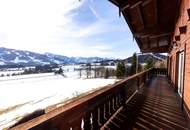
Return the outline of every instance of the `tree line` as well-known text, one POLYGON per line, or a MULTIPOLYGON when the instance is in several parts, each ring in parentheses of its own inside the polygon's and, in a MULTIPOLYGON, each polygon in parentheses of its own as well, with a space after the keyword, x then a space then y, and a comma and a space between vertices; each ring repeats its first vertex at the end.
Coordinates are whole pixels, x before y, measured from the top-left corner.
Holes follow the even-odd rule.
POLYGON ((146 61, 146 64, 147 65, 143 66, 139 63, 137 63, 137 55, 135 52, 132 57, 132 59, 131 66, 125 65, 125 62, 123 61, 118 62, 116 69, 116 77, 118 78, 122 78, 132 75, 136 73, 138 73, 142 71, 153 67, 155 63, 152 58, 151 58, 146 61))

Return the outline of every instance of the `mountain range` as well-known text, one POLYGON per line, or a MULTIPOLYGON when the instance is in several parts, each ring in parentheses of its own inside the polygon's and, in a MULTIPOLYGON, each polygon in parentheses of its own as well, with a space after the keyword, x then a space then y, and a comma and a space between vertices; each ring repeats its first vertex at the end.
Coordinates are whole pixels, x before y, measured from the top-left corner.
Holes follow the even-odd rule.
POLYGON ((85 58, 87 57, 70 57, 59 55, 54 54, 50 53, 41 54, 33 52, 20 50, 10 49, 2 47, 0 47, 0 65, 15 65, 32 66, 42 65, 51 64, 74 64, 85 63, 100 62, 106 60, 110 60, 109 58, 91 57, 85 58))
MULTIPOLYGON (((63 64, 67 65, 72 64, 87 63, 112 61, 118 61, 115 59, 108 58, 94 57, 87 57, 89 58, 83 57, 71 57, 59 55, 54 54, 50 53, 41 54, 33 52, 20 50, 12 49, 1 47, 0 48, 0 66, 9 66, 13 65, 30 66, 44 65, 51 64, 63 64)), ((138 59, 140 63, 144 63, 145 62, 149 59, 151 58, 156 61, 159 60, 165 60, 166 58, 166 56, 165 55, 157 54, 152 54, 148 53, 150 54, 142 54, 138 56, 138 59)), ((132 57, 130 57, 125 60, 129 63, 131 63, 132 57)))

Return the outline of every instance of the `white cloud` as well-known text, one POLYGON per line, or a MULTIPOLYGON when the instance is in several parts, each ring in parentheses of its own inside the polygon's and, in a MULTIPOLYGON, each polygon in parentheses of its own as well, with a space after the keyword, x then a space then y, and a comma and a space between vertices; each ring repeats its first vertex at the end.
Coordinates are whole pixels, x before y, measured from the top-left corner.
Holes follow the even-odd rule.
POLYGON ((39 48, 39 44, 41 47, 46 46, 46 45, 53 36, 56 35, 56 31, 59 30, 60 26, 65 26, 70 24, 67 23, 72 23, 72 18, 64 16, 69 12, 69 11, 78 7, 83 3, 76 0, 5 0, 0 0, 0 38, 4 40, 0 40, 0 46, 4 46, 13 48, 22 49, 30 49, 32 50, 36 48, 39 48))
MULTIPOLYGON (((86 0, 82 0, 80 3, 78 0, 0 0, 0 47, 5 47, 33 51, 42 53, 49 52, 57 54, 61 54, 69 56, 94 56, 111 57, 115 54, 116 57, 122 55, 122 53, 114 52, 111 44, 101 39, 103 36, 99 39, 95 38, 90 40, 90 44, 86 42, 88 42, 89 37, 99 35, 110 32, 115 32, 120 31, 125 28, 112 24, 109 19, 101 18, 100 14, 96 11, 96 7, 92 6, 93 0, 89 1, 91 3, 85 6, 89 6, 91 12, 97 20, 92 23, 85 26, 81 26, 77 24, 74 20, 75 15, 77 15, 77 12, 68 15, 71 10, 79 8, 84 4, 86 0)), ((116 9, 116 16, 118 12, 116 9)))

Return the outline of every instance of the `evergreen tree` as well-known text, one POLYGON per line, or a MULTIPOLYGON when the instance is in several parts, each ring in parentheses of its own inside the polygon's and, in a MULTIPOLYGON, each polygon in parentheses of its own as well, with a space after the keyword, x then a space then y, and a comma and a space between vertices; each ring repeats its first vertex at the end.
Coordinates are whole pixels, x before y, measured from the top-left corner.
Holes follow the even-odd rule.
POLYGON ((143 68, 141 64, 138 64, 138 72, 144 71, 143 70, 143 68))
POLYGON ((55 74, 62 74, 63 76, 63 70, 60 66, 59 70, 55 71, 55 74))
POLYGON ((58 74, 63 74, 63 69, 60 67, 58 71, 58 74))
POLYGON ((82 69, 80 67, 79 72, 79 78, 83 77, 82 76, 82 69))
POLYGON ((137 59, 138 57, 137 57, 137 54, 135 53, 133 54, 133 56, 132 56, 132 65, 131 65, 130 73, 132 75, 142 71, 142 67, 140 63, 138 63, 138 68, 137 68, 137 59), (139 69, 137 70, 137 69, 139 69))
POLYGON ((86 70, 86 74, 87 78, 91 77, 91 72, 92 68, 90 63, 87 63, 86 66, 87 66, 86 70))
POLYGON ((110 74, 109 73, 109 69, 107 67, 105 70, 105 77, 104 75, 105 79, 109 78, 110 74))
POLYGON ((154 62, 152 58, 147 60, 145 68, 148 69, 153 67, 154 66, 154 62))
POLYGON ((136 68, 137 70, 136 66, 137 68, 137 57, 135 52, 132 57, 131 71, 131 75, 132 75, 136 73, 136 68))
POLYGON ((97 78, 97 73, 96 64, 95 62, 94 69, 94 78, 97 78))
POLYGON ((119 62, 117 65, 116 72, 116 76, 117 78, 121 78, 125 76, 126 70, 124 62, 119 62))

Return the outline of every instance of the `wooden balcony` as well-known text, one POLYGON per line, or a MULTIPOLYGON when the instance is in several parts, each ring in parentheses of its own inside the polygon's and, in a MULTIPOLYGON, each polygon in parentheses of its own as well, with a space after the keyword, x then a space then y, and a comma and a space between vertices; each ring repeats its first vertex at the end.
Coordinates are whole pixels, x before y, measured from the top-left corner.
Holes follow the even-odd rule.
POLYGON ((168 81, 166 77, 166 70, 162 69, 151 69, 146 71, 145 71, 127 78, 113 85, 106 86, 103 88, 94 92, 80 97, 67 104, 34 119, 30 120, 15 127, 11 129, 14 130, 78 130, 125 130, 129 129, 140 130, 155 130, 159 129, 168 130, 188 130, 188 124, 184 114, 180 107, 179 99, 177 95, 173 90, 168 81))
POLYGON ((117 130, 132 130, 130 129, 137 130, 189 130, 190 127, 188 127, 186 117, 185 117, 183 112, 180 108, 180 102, 177 94, 175 94, 173 90, 169 84, 168 85, 168 81, 165 76, 164 78, 163 76, 153 77, 150 83, 145 85, 119 112, 114 116, 114 118, 109 121, 105 126, 106 129, 117 130))

